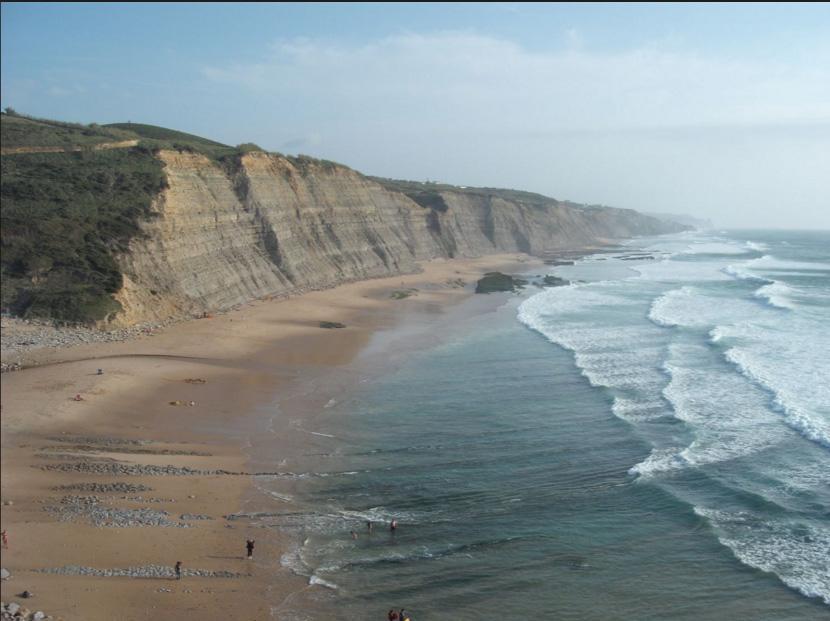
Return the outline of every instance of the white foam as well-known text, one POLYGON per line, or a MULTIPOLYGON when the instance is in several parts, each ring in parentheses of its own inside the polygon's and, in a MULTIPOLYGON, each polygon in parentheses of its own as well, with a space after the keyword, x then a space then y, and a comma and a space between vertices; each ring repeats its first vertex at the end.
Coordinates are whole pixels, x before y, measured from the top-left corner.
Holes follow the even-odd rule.
POLYGON ((746 241, 746 246, 748 249, 753 250, 759 252, 763 252, 769 249, 768 245, 763 243, 750 241, 746 241))
POLYGON ((312 574, 309 579, 309 585, 314 586, 320 586, 328 588, 333 590, 337 590, 339 586, 334 583, 321 578, 315 574, 312 574))
POLYGON ((754 297, 765 299, 771 305, 778 308, 788 310, 794 310, 798 307, 792 299, 795 292, 791 287, 782 282, 777 281, 763 286, 754 292, 754 297))
POLYGON ((768 397, 764 391, 738 374, 725 373, 714 364, 717 354, 705 345, 674 343, 669 346, 669 358, 664 369, 671 379, 663 391, 663 397, 671 405, 675 417, 685 423, 693 438, 688 446, 678 446, 658 447, 642 462, 632 467, 629 472, 634 475, 649 477, 690 467, 698 467, 731 460, 764 450, 781 442, 783 438, 779 415, 767 407, 768 397))
POLYGON ((593 283, 592 284, 558 288, 538 294, 524 301, 519 309, 519 319, 527 326, 539 332, 551 341, 574 352, 575 361, 581 372, 592 385, 610 388, 615 391, 614 413, 621 418, 632 420, 651 419, 665 415, 665 406, 660 402, 659 395, 665 380, 660 368, 663 360, 665 337, 660 329, 650 324, 624 325, 632 313, 629 307, 643 303, 618 294, 614 289, 621 284, 593 283))
POLYGON ((763 256, 746 262, 745 266, 753 270, 764 271, 768 270, 781 271, 801 270, 812 271, 830 271, 830 264, 819 262, 792 261, 780 259, 771 255, 765 255, 763 256))
POLYGON ((684 286, 679 289, 670 290, 654 300, 648 314, 650 320, 660 326, 671 327, 677 326, 686 327, 711 327, 723 322, 736 321, 757 313, 757 307, 749 302, 735 298, 716 297, 705 294, 702 289, 692 286, 684 286))
POLYGON ((830 448, 830 384, 827 380, 830 376, 830 334, 824 325, 793 313, 784 320, 747 322, 716 327, 711 333, 713 342, 728 342, 731 346, 725 352, 725 356, 743 375, 767 390, 773 395, 776 406, 784 413, 785 421, 807 438, 830 448))
POLYGON ((744 349, 732 348, 725 352, 726 358, 738 367, 744 375, 756 381, 773 393, 775 402, 782 410, 789 425, 800 432, 809 439, 830 448, 830 422, 827 418, 827 404, 830 404, 830 391, 820 378, 812 375, 796 379, 782 371, 782 366, 790 366, 792 362, 781 364, 759 361, 754 354, 744 349), (821 414, 817 409, 823 402, 825 414, 821 414))
POLYGON ((763 519, 750 512, 727 512, 694 506, 695 513, 709 520, 717 532, 719 541, 730 549, 742 563, 773 574, 790 587, 809 597, 818 597, 830 605, 830 528, 826 525, 807 521, 763 519))
POLYGON ((727 255, 737 255, 746 254, 750 248, 733 243, 719 241, 715 242, 696 242, 688 245, 682 254, 704 254, 727 255))
POLYGON ((722 272, 740 280, 750 280, 767 283, 773 282, 768 279, 753 273, 752 273, 745 268, 746 263, 739 265, 729 265, 722 269, 722 272))
POLYGON ((723 261, 678 261, 670 259, 644 264, 638 264, 631 268, 639 273, 639 278, 643 280, 671 283, 688 282, 701 282, 729 280, 728 276, 723 273, 723 261))
POLYGON ((683 454, 684 449, 681 447, 668 447, 670 448, 653 449, 650 455, 644 460, 629 469, 629 474, 645 478, 649 478, 656 475, 682 469, 688 467, 690 463, 683 454))

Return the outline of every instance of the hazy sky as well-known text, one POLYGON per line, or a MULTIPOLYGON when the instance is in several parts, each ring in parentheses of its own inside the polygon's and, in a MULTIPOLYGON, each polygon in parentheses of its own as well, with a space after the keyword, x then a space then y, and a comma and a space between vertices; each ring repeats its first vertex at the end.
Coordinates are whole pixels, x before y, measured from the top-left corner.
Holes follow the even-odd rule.
POLYGON ((30 4, 2 3, 2 104, 31 115, 83 122, 135 121, 167 126, 233 144, 252 141, 267 149, 333 159, 372 175, 532 190, 563 199, 655 211, 682 212, 712 219, 720 227, 830 228, 830 5, 537 5, 510 4, 462 5, 30 4))

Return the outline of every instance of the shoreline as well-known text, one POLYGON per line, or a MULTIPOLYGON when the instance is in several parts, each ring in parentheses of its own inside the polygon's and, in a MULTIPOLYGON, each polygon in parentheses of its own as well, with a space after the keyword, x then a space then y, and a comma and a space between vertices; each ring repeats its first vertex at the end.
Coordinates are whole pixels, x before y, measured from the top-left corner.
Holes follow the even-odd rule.
MULTIPOLYGON (((429 261, 419 273, 351 283, 289 299, 256 302, 214 318, 181 322, 163 329, 153 338, 72 347, 70 358, 3 375, 3 503, 3 529, 9 531, 10 549, 4 553, 3 565, 13 576, 2 584, 4 601, 21 601, 13 596, 24 589, 35 592, 34 609, 69 619, 142 619, 157 613, 188 615, 197 608, 201 619, 270 618, 264 592, 272 602, 306 587, 306 580, 280 566, 280 558, 288 543, 283 535, 271 535, 240 519, 227 519, 258 503, 254 478, 217 472, 251 472, 253 440, 265 437, 276 452, 284 440, 275 436, 292 416, 304 420, 324 404, 303 393, 331 369, 346 369, 360 352, 372 347, 372 337, 395 326, 438 320, 446 308, 472 296, 471 280, 489 270, 542 267, 542 262, 527 256, 501 255, 478 259, 429 261), (238 574, 243 577, 188 576, 180 583, 164 578, 131 579, 31 573, 33 569, 72 566, 106 569, 134 567, 136 576, 154 566, 170 567, 181 559, 186 570, 238 574), (136 493, 102 493, 88 483, 106 485, 115 481, 153 489, 136 493), (169 512, 150 516, 169 525, 137 527, 150 508, 169 512), (244 541, 248 536, 258 540, 253 562, 244 560, 244 541), (95 520, 133 521, 133 526, 106 528, 88 524, 95 520), (293 395, 295 405, 274 413, 273 404, 293 395), (321 320, 346 323, 346 329, 320 329, 321 320), (161 466, 172 466, 178 476, 151 474, 161 466), (410 298, 393 299, 395 292, 412 290, 410 298), (213 519, 180 520, 179 515, 209 517, 213 519), (202 471, 197 475, 181 475, 185 468, 202 471), (187 384, 185 379, 205 379, 205 384, 187 384), (117 480, 101 472, 120 472, 117 480), (453 284, 460 277, 468 287, 453 284), (77 486, 57 491, 55 486, 77 486), (78 393, 84 401, 71 400, 78 393)), ((46 362, 69 350, 47 350, 41 357, 46 362)))

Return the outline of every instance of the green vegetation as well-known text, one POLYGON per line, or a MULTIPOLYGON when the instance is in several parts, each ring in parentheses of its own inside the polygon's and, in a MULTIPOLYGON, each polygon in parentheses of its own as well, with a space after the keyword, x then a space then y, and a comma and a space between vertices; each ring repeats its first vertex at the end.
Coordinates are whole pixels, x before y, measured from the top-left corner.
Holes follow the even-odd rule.
POLYGON ((11 115, 7 112, 0 115, 0 137, 4 148, 39 146, 40 147, 63 147, 92 146, 102 143, 136 139, 135 135, 113 128, 105 128, 93 124, 88 126, 34 118, 20 115, 12 111, 11 115))
POLYGON ((141 234, 138 222, 151 216, 151 201, 165 185, 162 165, 147 148, 139 148, 106 151, 15 155, 2 157, 2 197, 0 245, 2 252, 2 308, 15 314, 73 323, 100 320, 119 310, 119 305, 111 296, 121 288, 122 277, 113 256, 126 250, 131 239, 141 234))
MULTIPOLYGON (((0 239, 2 286, 0 290, 0 305, 3 311, 27 317, 47 318, 66 323, 83 323, 106 319, 121 308, 113 297, 124 281, 114 257, 128 249, 130 241, 141 234, 140 221, 153 217, 151 202, 166 185, 162 164, 155 156, 160 148, 204 154, 231 175, 238 171, 241 154, 264 150, 252 143, 230 146, 192 134, 146 124, 126 123, 84 125, 29 117, 8 108, 0 116, 0 132, 3 147, 60 147, 68 152, 15 153, 2 156, 2 198, 0 239), (93 151, 94 145, 138 139, 138 147, 93 151)), ((327 170, 339 169, 339 164, 302 155, 288 158, 301 172, 317 167, 327 170)), ((266 240, 266 247, 276 262, 280 259, 275 240, 266 240)), ((402 292, 400 297, 408 297, 413 292, 402 292)))
POLYGON ((446 210, 446 205, 440 193, 460 193, 489 198, 499 198, 510 201, 535 206, 544 206, 561 203, 556 199, 530 192, 508 189, 458 186, 434 182, 421 182, 391 179, 376 177, 368 177, 372 180, 389 190, 403 193, 423 207, 442 211, 446 210))
POLYGON ((295 166, 299 170, 302 172, 306 172, 313 167, 318 167, 330 171, 339 168, 348 169, 348 167, 340 163, 329 160, 314 158, 310 156, 300 154, 296 156, 283 156, 295 166))
POLYGON ((212 159, 219 159, 224 157, 237 155, 241 152, 241 148, 251 145, 241 145, 237 148, 191 134, 156 126, 136 123, 117 123, 104 126, 104 129, 127 132, 141 139, 141 144, 153 149, 168 149, 201 153, 212 159))
POLYGON ((475 292, 484 294, 495 292, 514 292, 527 284, 526 280, 498 272, 491 272, 485 274, 477 283, 475 292))
POLYGON ((414 295, 417 293, 417 289, 411 288, 412 289, 395 290, 390 294, 390 298, 397 300, 405 299, 414 295))

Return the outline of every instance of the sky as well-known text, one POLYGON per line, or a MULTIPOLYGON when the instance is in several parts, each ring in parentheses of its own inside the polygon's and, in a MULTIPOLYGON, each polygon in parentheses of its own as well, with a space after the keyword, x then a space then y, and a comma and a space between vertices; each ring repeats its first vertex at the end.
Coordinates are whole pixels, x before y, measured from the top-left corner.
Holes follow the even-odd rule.
POLYGON ((255 142, 267 150, 332 159, 371 175, 466 185, 524 189, 571 201, 706 217, 719 227, 830 229, 830 4, 395 4, 1 3, 0 106, 35 116, 87 123, 140 122, 169 127, 232 144, 255 142))

